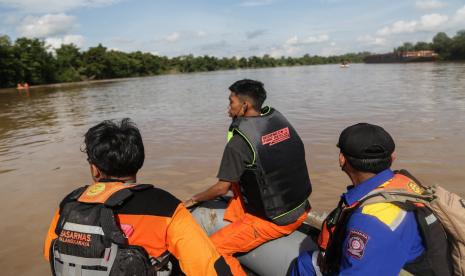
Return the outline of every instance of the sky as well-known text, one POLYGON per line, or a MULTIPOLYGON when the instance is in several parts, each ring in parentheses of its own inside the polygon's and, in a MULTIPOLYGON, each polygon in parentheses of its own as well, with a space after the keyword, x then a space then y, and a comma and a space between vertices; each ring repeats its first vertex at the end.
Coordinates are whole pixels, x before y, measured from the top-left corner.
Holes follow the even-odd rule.
POLYGON ((276 57, 285 56, 320 55, 325 56, 364 51, 379 53, 388 52, 405 42, 431 41, 435 34, 441 31, 452 37, 458 30, 465 29, 465 0, 240 0, 0 0, 0 35, 7 35, 13 40, 19 37, 43 38, 52 49, 64 44, 73 43, 84 50, 100 43, 110 49, 127 52, 140 51, 172 57, 189 54, 197 55, 211 55, 219 57, 243 57, 269 55, 276 57))

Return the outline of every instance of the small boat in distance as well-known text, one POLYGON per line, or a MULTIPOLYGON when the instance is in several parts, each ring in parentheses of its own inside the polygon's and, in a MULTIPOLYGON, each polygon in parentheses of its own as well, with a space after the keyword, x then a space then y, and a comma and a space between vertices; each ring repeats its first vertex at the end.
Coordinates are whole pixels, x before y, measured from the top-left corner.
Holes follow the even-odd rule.
POLYGON ((432 62, 437 60, 438 54, 433 51, 429 50, 424 50, 422 51, 406 51, 381 54, 370 55, 364 58, 364 63, 398 63, 419 62, 432 62))
POLYGON ((29 85, 26 81, 26 83, 18 83, 17 86, 17 90, 27 90, 29 89, 29 85))
POLYGON ((346 61, 342 61, 340 65, 340 68, 349 68, 350 66, 348 62, 346 61))

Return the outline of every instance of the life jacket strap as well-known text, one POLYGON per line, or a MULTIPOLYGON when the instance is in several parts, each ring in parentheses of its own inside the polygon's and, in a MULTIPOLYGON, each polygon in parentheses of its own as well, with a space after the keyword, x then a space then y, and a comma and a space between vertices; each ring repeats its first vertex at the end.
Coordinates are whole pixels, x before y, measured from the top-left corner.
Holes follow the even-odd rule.
POLYGON ((100 222, 104 233, 109 239, 115 243, 122 245, 126 244, 128 242, 127 241, 123 233, 116 223, 116 221, 112 209, 105 207, 104 206, 101 210, 100 222))
POLYGON ((122 205, 128 198, 132 196, 133 193, 132 192, 129 188, 121 190, 120 190, 111 195, 107 200, 103 203, 106 207, 113 208, 117 206, 122 205))
POLYGON ((423 195, 412 193, 407 192, 403 190, 383 190, 379 191, 375 191, 366 196, 359 201, 358 202, 358 207, 362 207, 369 204, 382 203, 396 203, 400 202, 404 203, 409 201, 410 202, 424 203, 425 204, 432 201, 435 198, 433 194, 425 194, 423 195))
POLYGON ((157 257, 150 257, 150 261, 152 265, 155 269, 157 271, 162 271, 167 268, 167 266, 170 260, 170 257, 171 255, 169 251, 166 251, 157 257))

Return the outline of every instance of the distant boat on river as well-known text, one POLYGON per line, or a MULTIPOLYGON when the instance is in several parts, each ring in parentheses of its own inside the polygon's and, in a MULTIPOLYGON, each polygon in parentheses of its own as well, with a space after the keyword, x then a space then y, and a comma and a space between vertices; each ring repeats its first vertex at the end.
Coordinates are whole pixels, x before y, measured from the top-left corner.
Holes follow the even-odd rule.
POLYGON ((29 85, 26 81, 26 83, 18 83, 17 86, 17 90, 27 90, 29 89, 29 85))
POLYGON ((342 59, 340 66, 340 68, 349 68, 350 66, 348 62, 349 61, 343 60, 342 59))
POLYGON ((419 62, 432 62, 437 60, 438 54, 433 51, 427 50, 421 51, 409 51, 397 52, 382 54, 371 55, 364 58, 364 63, 396 63, 419 62))

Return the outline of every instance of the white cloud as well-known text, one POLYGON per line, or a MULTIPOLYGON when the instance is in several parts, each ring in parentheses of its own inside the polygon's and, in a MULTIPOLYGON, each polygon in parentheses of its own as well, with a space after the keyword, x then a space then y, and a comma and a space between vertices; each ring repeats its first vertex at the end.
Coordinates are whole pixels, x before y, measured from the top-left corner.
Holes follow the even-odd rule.
POLYGON ((430 15, 426 15, 422 16, 419 25, 419 30, 429 31, 432 30, 437 30, 438 27, 447 22, 449 18, 445 15, 435 14, 428 14, 430 15))
POLYGON ((87 7, 94 7, 105 6, 113 4, 121 0, 0 0, 0 6, 3 5, 14 8, 21 12, 53 13, 58 12, 64 12, 78 8, 87 7))
POLYGON ((389 26, 383 28, 377 31, 377 34, 381 36, 386 36, 394 34, 411 33, 419 31, 436 31, 442 26, 449 20, 448 16, 434 13, 434 14, 423 15, 419 21, 415 20, 411 21, 398 21, 389 26))
POLYGON ((83 46, 85 42, 85 38, 81 35, 66 35, 63 39, 63 44, 74 44, 78 47, 82 47, 83 46))
POLYGON ((79 48, 83 46, 85 42, 85 38, 83 36, 79 35, 67 35, 61 38, 59 37, 50 37, 45 39, 45 43, 52 48, 55 49, 59 48, 62 44, 73 44, 77 46, 79 48))
POLYGON ((194 31, 190 30, 185 30, 183 31, 177 31, 173 32, 168 35, 167 35, 160 40, 156 40, 158 41, 172 43, 180 42, 182 39, 182 41, 199 39, 203 40, 208 34, 205 31, 201 30, 194 31))
POLYGON ((253 7, 269 5, 273 3, 273 0, 248 0, 246 1, 242 1, 239 5, 239 6, 246 7, 253 7))
POLYGON ((387 35, 399 33, 408 32, 413 32, 417 23, 416 21, 407 22, 403 21, 398 21, 389 26, 390 27, 385 27, 377 31, 378 36, 379 35, 387 35))
POLYGON ((456 24, 465 24, 465 5, 458 10, 457 11, 453 18, 453 23, 456 24))
POLYGON ((303 40, 303 44, 308 44, 319 43, 324 42, 329 40, 329 36, 326 34, 321 34, 317 36, 313 36, 307 37, 307 38, 303 40))
POLYGON ((298 44, 299 41, 297 36, 294 36, 290 38, 285 42, 285 45, 294 45, 298 44))
POLYGON ((282 46, 278 46, 272 47, 267 52, 271 57, 278 58, 282 56, 290 56, 295 55, 299 52, 301 51, 301 47, 297 46, 296 45, 298 41, 298 40, 297 36, 290 37, 282 46))
POLYGON ((386 39, 381 37, 375 37, 368 35, 364 35, 366 36, 362 36, 356 39, 358 40, 356 41, 364 43, 368 45, 380 45, 378 46, 385 45, 386 43, 386 39))
POLYGON ((343 48, 335 47, 326 47, 322 49, 321 49, 319 53, 319 55, 324 56, 328 56, 341 55, 348 52, 348 50, 343 48))
POLYGON ((197 37, 204 37, 208 34, 204 31, 200 30, 198 31, 196 31, 195 34, 197 37))
POLYGON ((282 47, 272 47, 269 54, 271 57, 278 58, 282 56, 291 56, 295 55, 300 52, 301 48, 289 45, 285 45, 282 47))
POLYGON ((53 49, 59 48, 63 43, 61 38, 56 38, 53 37, 45 39, 45 44, 53 49))
POLYGON ((319 34, 321 35, 314 36, 310 36, 306 38, 302 39, 299 39, 296 35, 288 39, 285 43, 285 45, 305 45, 319 43, 324 42, 329 40, 329 35, 325 34, 319 34))
MULTIPOLYGON (((302 54, 304 50, 308 50, 306 46, 320 43, 325 42, 329 40, 329 35, 325 34, 321 34, 314 36, 309 36, 303 39, 299 39, 298 35, 295 35, 287 39, 282 46, 276 47, 271 48, 270 52, 270 56, 274 57, 289 56, 296 56, 302 54)), ((336 45, 334 42, 329 45, 334 46, 336 45)))
POLYGON ((177 32, 175 32, 165 37, 165 41, 173 43, 174 42, 178 42, 181 37, 181 35, 177 32))
POLYGON ((327 56, 340 55, 349 52, 348 49, 342 47, 337 45, 338 44, 334 42, 330 42, 328 45, 330 46, 325 45, 325 46, 320 48, 319 50, 316 49, 314 49, 318 51, 315 53, 321 56, 327 56))
POLYGON ((62 13, 58 14, 47 14, 43 16, 39 17, 29 16, 25 18, 18 28, 18 31, 21 36, 42 38, 46 37, 59 35, 67 33, 77 27, 76 18, 62 13))
POLYGON ((417 0, 415 4, 416 8, 420 10, 428 11, 445 7, 446 5, 446 4, 440 1, 436 0, 417 0))

